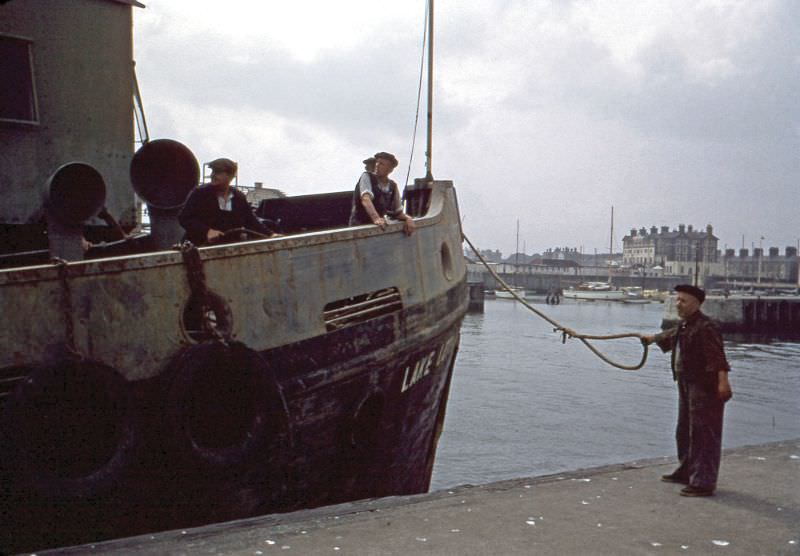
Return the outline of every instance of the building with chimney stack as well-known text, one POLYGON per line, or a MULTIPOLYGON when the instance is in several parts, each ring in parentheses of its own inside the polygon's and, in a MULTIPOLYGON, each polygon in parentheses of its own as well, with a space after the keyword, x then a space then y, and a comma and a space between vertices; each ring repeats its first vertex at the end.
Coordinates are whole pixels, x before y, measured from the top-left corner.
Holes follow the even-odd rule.
POLYGON ((798 284, 798 248, 793 246, 787 246, 782 256, 778 247, 769 247, 767 254, 760 248, 753 248, 752 255, 748 249, 740 249, 738 253, 733 249, 726 249, 721 259, 723 270, 722 275, 727 282, 742 281, 752 281, 764 283, 784 283, 798 284))
POLYGON ((651 268, 655 266, 662 266, 667 274, 690 274, 697 264, 703 264, 706 268, 719 262, 719 255, 717 249, 718 239, 713 233, 713 228, 709 223, 704 230, 694 229, 692 225, 680 224, 677 229, 670 230, 668 226, 633 229, 623 239, 623 265, 631 267, 651 268))
POLYGON ((668 226, 633 229, 623 239, 623 265, 630 268, 646 270, 663 269, 663 275, 681 275, 697 279, 702 285, 708 277, 715 277, 730 282, 734 281, 760 283, 798 283, 798 249, 789 245, 781 255, 778 247, 770 247, 766 253, 760 248, 753 248, 752 253, 747 249, 741 249, 738 253, 733 249, 726 249, 723 255, 718 249, 718 240, 710 223, 703 232, 690 225, 681 224, 671 231, 668 226))

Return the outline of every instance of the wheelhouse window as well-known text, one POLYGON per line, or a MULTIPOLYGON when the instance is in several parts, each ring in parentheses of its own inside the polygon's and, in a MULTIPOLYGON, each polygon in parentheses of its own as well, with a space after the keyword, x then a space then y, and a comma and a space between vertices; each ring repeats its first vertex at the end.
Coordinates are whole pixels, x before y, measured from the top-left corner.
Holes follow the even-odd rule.
POLYGON ((39 124, 39 118, 35 87, 33 66, 32 41, 23 38, 6 35, 0 35, 0 73, 2 80, 0 87, 0 123, 31 124, 39 124))

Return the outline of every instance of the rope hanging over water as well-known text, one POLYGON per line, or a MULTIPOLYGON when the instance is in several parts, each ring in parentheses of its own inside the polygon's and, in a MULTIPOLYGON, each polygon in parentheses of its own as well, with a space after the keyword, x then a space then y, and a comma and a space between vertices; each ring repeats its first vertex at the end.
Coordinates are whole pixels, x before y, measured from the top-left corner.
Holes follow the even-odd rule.
POLYGON ((521 297, 500 277, 478 251, 469 239, 462 233, 463 238, 481 262, 498 283, 518 301, 535 314, 554 326, 554 332, 562 332, 562 343, 565 343, 567 338, 577 338, 589 349, 602 360, 613 367, 628 371, 634 371, 643 367, 647 359, 649 346, 642 340, 643 352, 641 360, 637 365, 625 365, 612 360, 591 344, 588 340, 609 340, 633 337, 641 340, 641 336, 636 333, 627 333, 608 335, 595 335, 581 334, 572 329, 562 325, 544 313, 535 308, 521 297))

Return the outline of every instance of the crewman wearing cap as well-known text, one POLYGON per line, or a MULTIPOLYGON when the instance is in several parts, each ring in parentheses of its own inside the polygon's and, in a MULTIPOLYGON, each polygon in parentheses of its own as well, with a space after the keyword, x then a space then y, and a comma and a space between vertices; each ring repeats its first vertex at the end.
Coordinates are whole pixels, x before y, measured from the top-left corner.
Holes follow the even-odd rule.
POLYGON ((244 194, 230 185, 238 169, 236 162, 226 158, 220 158, 208 163, 211 170, 211 181, 193 190, 189 196, 179 216, 180 223, 186 231, 185 238, 198 246, 221 240, 227 231, 244 228, 265 236, 271 236, 272 232, 256 218, 244 194))
POLYGON ((677 383, 679 396, 678 419, 676 430, 676 438, 679 467, 673 472, 660 478, 664 481, 687 485, 679 492, 683 496, 711 496, 716 488, 721 455, 721 447, 724 405, 733 395, 728 376, 730 368, 724 352, 722 336, 713 321, 699 309, 705 298, 705 291, 695 286, 684 284, 674 287, 677 293, 676 308, 681 321, 679 325, 655 335, 641 335, 642 341, 647 344, 655 342, 664 352, 671 351, 671 365, 674 379, 677 383))
MULTIPOLYGON (((405 235, 411 235, 415 228, 413 219, 402 211, 400 194, 397 184, 393 180, 389 179, 389 175, 399 163, 393 154, 386 152, 379 152, 374 155, 375 173, 366 171, 362 174, 354 190, 350 220, 350 225, 374 224, 383 229, 387 226, 386 216, 403 221, 405 235)), ((364 161, 365 166, 369 163, 370 159, 364 161)))

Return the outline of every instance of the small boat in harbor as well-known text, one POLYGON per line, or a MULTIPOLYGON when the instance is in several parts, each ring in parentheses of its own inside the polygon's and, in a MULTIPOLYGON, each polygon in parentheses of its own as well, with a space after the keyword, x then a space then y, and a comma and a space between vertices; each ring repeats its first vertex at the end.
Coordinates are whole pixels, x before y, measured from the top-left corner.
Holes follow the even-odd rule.
POLYGON ((572 288, 565 289, 562 296, 566 299, 571 299, 589 301, 623 301, 626 296, 625 292, 617 289, 613 289, 611 285, 605 282, 584 282, 572 288))
POLYGON ((584 282, 563 291, 563 297, 566 299, 571 299, 587 301, 623 301, 626 297, 626 292, 612 286, 612 274, 614 231, 614 206, 611 207, 610 231, 608 270, 608 281, 604 282, 592 281, 584 282))
POLYGON ((314 507, 363 498, 421 493, 428 489, 468 300, 460 218, 453 182, 425 176, 405 188, 406 212, 415 218, 416 232, 407 238, 399 221, 383 230, 374 225, 348 226, 353 187, 344 183, 340 192, 263 200, 256 214, 280 223, 282 236, 267 238, 239 229, 224 243, 198 247, 181 242, 177 213, 200 178, 199 164, 189 147, 172 140, 142 138, 143 145, 134 153, 133 107, 140 123, 132 56, 132 0, 79 0, 63 4, 33 0, 4 3, 0 40, 13 43, 15 83, 22 100, 12 125, 0 125, 0 175, 3 181, 0 311, 4 316, 0 348, 0 553, 20 552, 314 507), (149 205, 151 231, 114 239, 97 217, 102 211, 116 214, 127 233, 140 224, 134 192, 149 205), (86 237, 103 239, 87 250, 86 237))
POLYGON ((510 287, 510 291, 502 287, 495 290, 495 299, 516 299, 515 294, 520 297, 524 297, 525 293, 525 288, 517 287, 510 287))
POLYGON ((669 291, 663 291, 656 289, 644 289, 642 293, 643 297, 655 302, 664 303, 667 298, 669 297, 670 293, 669 291))
POLYGON ((643 292, 643 288, 638 286, 631 286, 620 288, 625 293, 625 297, 622 300, 623 303, 630 304, 648 304, 652 301, 649 298, 645 297, 643 292))

